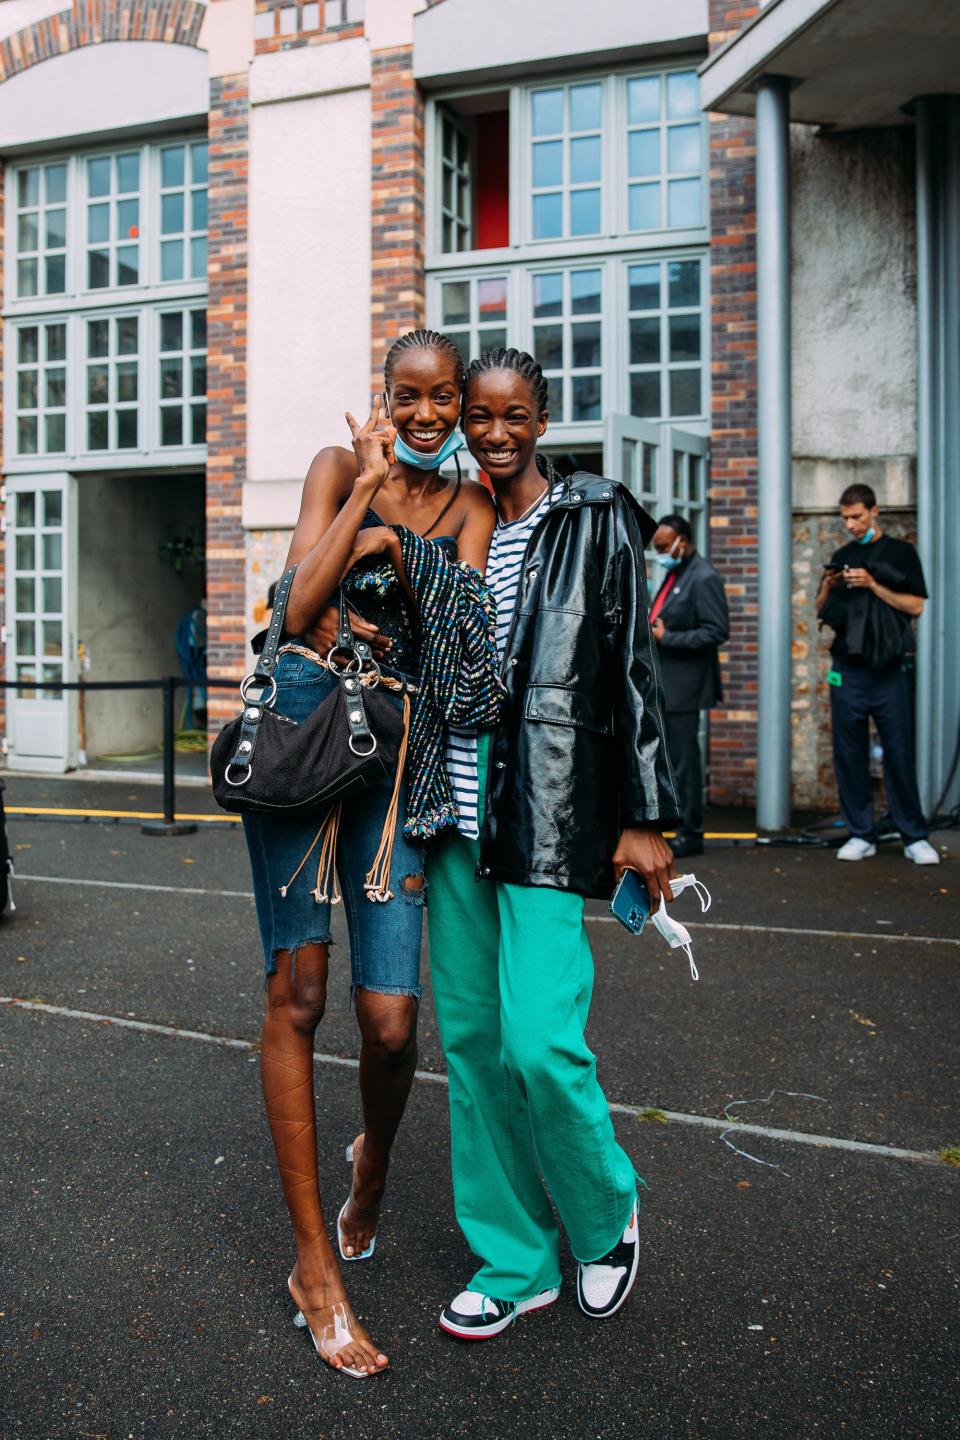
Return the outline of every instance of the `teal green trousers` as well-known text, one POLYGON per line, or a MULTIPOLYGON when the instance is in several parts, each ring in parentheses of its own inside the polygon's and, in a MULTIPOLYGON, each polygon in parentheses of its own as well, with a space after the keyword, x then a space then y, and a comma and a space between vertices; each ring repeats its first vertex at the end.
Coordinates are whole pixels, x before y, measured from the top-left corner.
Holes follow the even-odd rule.
MULTIPOLYGON (((632 1162, 616 1141, 608 1106, 596 1076, 596 1061, 583 1038, 593 987, 593 962, 585 928, 583 897, 554 889, 475 881, 479 843, 449 832, 430 845, 428 854, 430 963, 436 1011, 448 1068, 454 1198, 458 1223, 481 1265, 467 1287, 500 1300, 523 1300, 560 1283, 558 1232, 545 1181, 578 1260, 590 1262, 610 1251, 628 1222, 638 1185, 632 1162)), ((480 737, 480 796, 485 794, 488 737, 480 737)))

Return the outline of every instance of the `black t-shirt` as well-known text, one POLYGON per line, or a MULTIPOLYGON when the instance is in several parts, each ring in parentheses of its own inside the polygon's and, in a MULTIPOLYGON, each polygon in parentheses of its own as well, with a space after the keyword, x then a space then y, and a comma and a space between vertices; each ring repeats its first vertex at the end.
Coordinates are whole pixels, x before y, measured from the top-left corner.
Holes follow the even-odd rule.
MULTIPOLYGON (((885 587, 895 592, 927 598, 928 594, 919 557, 915 548, 908 542, 884 534, 866 546, 853 541, 839 548, 831 558, 831 565, 866 569, 885 587)), ((883 618, 889 625, 890 619, 901 632, 902 654, 910 653, 916 648, 909 616, 894 609, 870 591, 847 589, 842 583, 831 590, 822 617, 836 631, 830 650, 835 661, 856 665, 867 663, 858 655, 850 653, 847 642, 847 626, 851 604, 865 605, 869 614, 879 607, 886 612, 883 618)))

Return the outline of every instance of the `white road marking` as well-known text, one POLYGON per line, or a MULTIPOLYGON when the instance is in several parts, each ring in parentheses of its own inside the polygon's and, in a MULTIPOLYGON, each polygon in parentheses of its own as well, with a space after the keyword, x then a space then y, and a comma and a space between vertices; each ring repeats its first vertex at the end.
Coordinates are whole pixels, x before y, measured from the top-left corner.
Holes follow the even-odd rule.
MULTIPOLYGON (((722 932, 772 934, 855 940, 947 945, 960 947, 960 937, 927 936, 806 928, 783 926, 685 921, 688 929, 718 930, 722 932)), ((253 899, 251 891, 155 884, 57 876, 18 874, 14 878, 14 884, 27 882, 129 890, 159 893, 253 899)), ((586 915, 587 923, 620 923, 612 916, 596 916, 586 915)))
MULTIPOLYGON (((666 1110, 660 1111, 668 1120, 694 1127, 758 1136, 769 1139, 858 1153, 872 1156, 925 1163, 939 1163, 935 1152, 914 1150, 753 1124, 666 1110)), ((108 1015, 7 996, 0 996, 0 1005, 73 1020, 117 1027, 155 1035, 187 1040, 253 1053, 259 1048, 257 1042, 122 1017, 108 1015)), ((359 1068, 359 1060, 316 1051, 313 1058, 317 1063, 355 1070, 359 1068)), ((613 1102, 609 1107, 611 1112, 636 1118, 655 1107, 613 1102)), ((416 1070, 416 1079, 422 1082, 447 1085, 445 1073, 416 1070)))

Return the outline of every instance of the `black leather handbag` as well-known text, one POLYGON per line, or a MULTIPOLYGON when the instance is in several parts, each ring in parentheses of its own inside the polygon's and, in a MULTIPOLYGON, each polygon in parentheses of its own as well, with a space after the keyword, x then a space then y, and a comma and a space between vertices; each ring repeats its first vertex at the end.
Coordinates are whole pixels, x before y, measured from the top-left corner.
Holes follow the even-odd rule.
POLYGON ((255 670, 241 684, 242 712, 221 730, 212 746, 210 763, 214 796, 220 806, 230 812, 300 816, 322 811, 356 793, 394 778, 404 730, 403 716, 381 687, 362 683, 369 675, 380 676, 369 646, 354 638, 345 602, 341 594, 338 638, 327 658, 338 686, 307 718, 300 722, 273 712, 277 689, 274 672, 290 590, 297 566, 288 569, 278 584, 271 621, 255 670), (332 664, 336 655, 347 661, 342 667, 332 664))

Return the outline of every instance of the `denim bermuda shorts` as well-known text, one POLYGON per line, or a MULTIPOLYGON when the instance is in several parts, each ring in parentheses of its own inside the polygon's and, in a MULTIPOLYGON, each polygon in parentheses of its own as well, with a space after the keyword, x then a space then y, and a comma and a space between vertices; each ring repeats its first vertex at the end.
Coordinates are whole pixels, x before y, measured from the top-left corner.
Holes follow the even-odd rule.
MULTIPOLYGON (((407 788, 405 777, 399 795, 398 819, 388 884, 394 898, 383 902, 369 900, 363 883, 377 853, 393 788, 389 781, 358 794, 343 803, 335 863, 349 932, 353 994, 358 989, 420 997, 420 952, 425 891, 423 846, 403 836, 407 788)), ((256 909, 263 943, 266 976, 276 973, 278 951, 295 952, 308 943, 331 944, 331 900, 316 900, 312 891, 321 889, 318 880, 319 843, 295 880, 291 880, 312 845, 325 815, 300 818, 245 814, 243 822, 251 862, 256 909)), ((338 684, 324 667, 297 653, 280 655, 275 674, 277 690, 275 712, 302 722, 338 684)), ((401 696, 385 691, 401 710, 401 696)))

